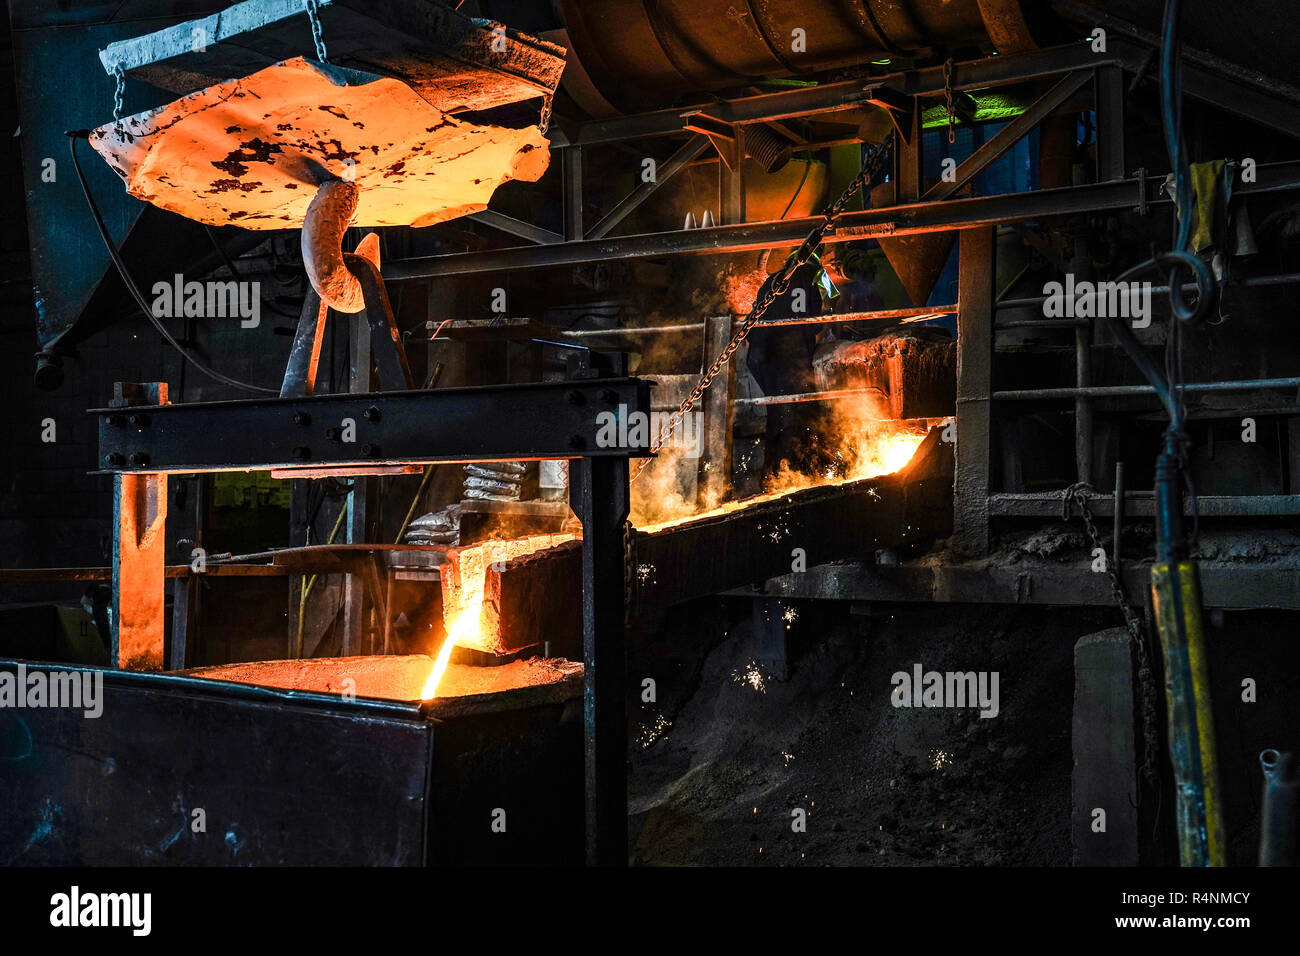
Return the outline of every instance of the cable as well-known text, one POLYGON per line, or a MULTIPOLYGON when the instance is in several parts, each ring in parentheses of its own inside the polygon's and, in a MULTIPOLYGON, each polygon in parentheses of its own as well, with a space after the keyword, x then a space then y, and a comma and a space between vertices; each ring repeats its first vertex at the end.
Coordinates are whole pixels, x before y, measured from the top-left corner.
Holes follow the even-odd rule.
POLYGON ((89 138, 89 130, 74 130, 66 133, 70 140, 71 157, 84 195, 100 235, 124 283, 138 306, 160 335, 188 362, 199 371, 213 379, 241 390, 262 394, 279 395, 279 390, 248 384, 225 375, 206 365, 189 353, 167 330, 154 313, 129 273, 117 247, 112 240, 104 220, 95 202, 80 164, 76 146, 78 139, 89 138))
MULTIPOLYGON (((1108 315, 1105 320, 1117 341, 1155 390, 1169 417, 1165 447, 1178 480, 1187 493, 1193 530, 1179 543, 1194 551, 1199 531, 1198 501, 1190 474, 1187 437, 1184 428, 1187 415, 1183 394, 1183 325, 1200 319, 1210 310, 1215 284, 1207 264, 1188 249, 1193 205, 1189 171, 1182 143, 1182 96, 1178 49, 1179 0, 1165 0, 1160 55, 1160 99, 1162 128, 1175 186, 1176 223, 1172 250, 1156 254, 1122 273, 1115 281, 1120 285, 1146 270, 1163 270, 1168 275, 1170 307, 1173 317, 1166 342, 1163 371, 1155 364, 1127 325, 1108 315), (1195 306, 1186 305, 1178 275, 1184 269, 1190 272, 1197 288, 1195 306)), ((1157 469, 1159 473, 1166 454, 1162 453, 1157 469)))

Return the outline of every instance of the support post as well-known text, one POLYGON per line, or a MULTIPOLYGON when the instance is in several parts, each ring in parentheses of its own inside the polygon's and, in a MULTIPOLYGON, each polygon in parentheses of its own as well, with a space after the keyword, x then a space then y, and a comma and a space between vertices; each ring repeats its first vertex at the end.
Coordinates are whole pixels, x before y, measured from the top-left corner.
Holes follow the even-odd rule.
POLYGON ((584 239, 583 206, 583 169, 582 146, 571 146, 564 149, 562 153, 563 203, 565 239, 570 242, 584 239))
POLYGON ((959 257, 958 345, 954 535, 959 550, 972 554, 987 554, 989 543, 989 515, 991 416, 991 371, 993 355, 993 318, 994 232, 992 227, 982 226, 961 231, 959 257))
MULTIPOLYGON (((365 621, 365 589, 362 576, 349 572, 344 579, 343 630, 341 655, 350 656, 362 653, 365 621)), ((371 349, 372 345, 370 323, 363 311, 350 317, 349 328, 350 366, 349 391, 354 393, 371 391, 371 349)), ((366 543, 368 482, 365 477, 357 476, 352 479, 352 485, 345 506, 348 510, 344 522, 344 541, 350 544, 366 543)))
POLYGON ((1122 68, 1118 66, 1107 66, 1096 69, 1095 96, 1097 123, 1097 165, 1098 181, 1103 182, 1123 179, 1126 174, 1125 151, 1125 87, 1122 68))
MULTIPOLYGON (((1076 481, 1090 484, 1092 480, 1092 465, 1094 421, 1092 400, 1083 396, 1075 398, 1074 407, 1076 481)), ((1091 354, 1092 332, 1091 323, 1076 326, 1074 330, 1076 361, 1076 386, 1081 389, 1091 386, 1091 354)))
POLYGON ((583 525, 583 598, 586 860, 592 866, 623 866, 627 859, 626 702, 626 604, 624 574, 624 524, 629 512, 629 460, 620 458, 583 458, 570 462, 572 504, 583 525))
POLYGON ((735 139, 737 158, 735 169, 729 168, 725 162, 720 162, 718 167, 720 179, 720 211, 724 224, 731 225, 742 223, 746 220, 744 167, 745 153, 744 128, 738 125, 735 129, 735 139))
POLYGON ((187 647, 195 619, 195 600, 198 581, 195 575, 187 575, 173 579, 172 631, 167 666, 169 670, 183 670, 187 665, 187 647))
MULTIPOLYGON (((162 670, 165 665, 164 579, 165 575, 165 525, 167 510, 167 475, 146 473, 115 474, 114 479, 114 510, 113 591, 111 659, 115 667, 133 670, 162 670)), ((124 409, 128 427, 149 428, 148 411, 125 412, 129 408, 168 404, 167 383, 116 383, 112 407, 124 409)))

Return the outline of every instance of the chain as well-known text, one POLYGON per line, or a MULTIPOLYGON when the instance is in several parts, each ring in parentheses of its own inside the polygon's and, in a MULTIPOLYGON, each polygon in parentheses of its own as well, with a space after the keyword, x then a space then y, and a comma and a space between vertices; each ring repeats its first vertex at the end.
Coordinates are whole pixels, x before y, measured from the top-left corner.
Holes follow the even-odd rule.
POLYGON ((956 119, 952 82, 953 61, 950 57, 943 65, 944 89, 946 104, 948 143, 954 145, 956 137, 955 125, 956 119))
POLYGON ((310 20, 312 37, 314 43, 318 62, 328 63, 327 51, 323 35, 323 31, 319 15, 320 0, 305 0, 306 11, 310 20))
MULTIPOLYGON (((678 425, 711 384, 749 333, 775 301, 787 292, 794 273, 810 260, 851 199, 876 173, 893 140, 892 132, 865 160, 861 169, 837 200, 823 211, 823 220, 787 258, 780 272, 774 275, 766 293, 753 307, 731 339, 659 433, 649 450, 651 455, 657 453, 678 425)), ((641 459, 630 479, 634 481, 646 470, 652 458, 641 459)))
POLYGON ((546 135, 552 115, 553 95, 547 94, 543 99, 539 122, 539 129, 542 135, 546 135))
MULTIPOLYGON (((1157 742, 1157 698, 1154 677, 1142 625, 1132 608, 1117 569, 1110 560, 1105 560, 1113 597, 1123 613, 1126 626, 1137 653, 1143 727, 1144 751, 1141 773, 1151 786, 1155 787, 1157 742)), ((1093 549, 1100 549, 1105 554, 1099 533, 1088 505, 1088 498, 1094 492, 1089 484, 1080 482, 1072 485, 1065 490, 1063 504, 1063 519, 1069 520, 1071 503, 1076 504, 1084 522, 1087 535, 1093 549)))
POLYGON ((630 627, 633 602, 635 574, 635 555, 634 540, 635 530, 630 520, 625 520, 623 526, 623 559, 624 591, 624 627, 630 627))
POLYGON ((119 60, 113 64, 112 72, 115 80, 113 111, 114 120, 120 119, 123 111, 123 103, 125 88, 125 78, 123 62, 119 60))

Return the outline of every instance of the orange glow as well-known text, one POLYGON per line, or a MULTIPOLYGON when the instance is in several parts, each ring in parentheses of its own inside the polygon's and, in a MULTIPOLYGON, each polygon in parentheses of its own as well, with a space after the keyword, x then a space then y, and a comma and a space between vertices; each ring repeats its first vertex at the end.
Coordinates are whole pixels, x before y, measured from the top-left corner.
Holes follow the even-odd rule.
POLYGON ((943 419, 882 420, 877 405, 868 398, 861 401, 843 403, 830 420, 832 434, 822 439, 833 452, 834 464, 821 474, 811 474, 793 469, 787 462, 767 481, 762 495, 721 503, 699 502, 680 493, 676 456, 681 454, 670 448, 660 453, 661 462, 647 471, 632 487, 632 522, 641 532, 653 532, 693 519, 724 514, 808 488, 836 485, 895 473, 907 465, 931 428, 941 423, 943 419))
MULTIPOLYGON (((652 532, 693 519, 728 513, 807 488, 829 486, 890 474, 906 467, 931 428, 941 423, 943 419, 881 420, 876 404, 865 401, 845 404, 833 416, 833 465, 823 474, 806 474, 785 466, 772 477, 762 495, 702 508, 696 501, 683 498, 676 487, 677 470, 672 464, 648 471, 633 487, 632 521, 641 532, 652 532)), ((454 647, 459 646, 491 653, 500 653, 498 599, 495 580, 487 575, 492 566, 559 545, 576 537, 572 534, 554 534, 488 542, 449 550, 447 563, 442 566, 443 612, 448 632, 423 691, 422 700, 434 699, 454 647)), ((681 452, 668 448, 659 457, 666 463, 681 452)))
POLYGON ((438 685, 447 668, 452 650, 471 630, 476 631, 480 628, 481 602, 478 606, 464 610, 457 618, 455 624, 451 627, 434 663, 432 670, 421 694, 421 700, 431 700, 435 698, 438 685))
POLYGON ((489 652, 498 652, 497 633, 498 616, 494 596, 489 593, 487 572, 494 565, 572 540, 573 534, 533 535, 522 539, 491 541, 449 551, 447 564, 443 565, 443 616, 448 635, 439 652, 422 694, 424 700, 435 699, 438 684, 446 670, 453 648, 459 646, 489 652))

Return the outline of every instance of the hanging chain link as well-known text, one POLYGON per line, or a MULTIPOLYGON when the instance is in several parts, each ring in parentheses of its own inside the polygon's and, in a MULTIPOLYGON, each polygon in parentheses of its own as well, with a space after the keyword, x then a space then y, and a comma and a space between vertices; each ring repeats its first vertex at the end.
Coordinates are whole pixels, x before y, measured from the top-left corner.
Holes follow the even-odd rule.
POLYGON ((543 98, 539 122, 538 126, 542 135, 546 135, 552 117, 553 95, 547 94, 543 98))
MULTIPOLYGON (((877 172, 893 141, 892 133, 869 154, 858 174, 834 203, 827 207, 822 214, 823 220, 787 258, 781 271, 774 275, 765 295, 757 302, 728 343, 657 436, 650 449, 651 456, 658 452, 682 420, 707 389, 749 333, 775 301, 787 292, 794 273, 811 259, 851 199, 877 172)), ((653 458, 641 459, 631 477, 634 482, 644 471, 653 458)))
POLYGON ((327 51, 323 35, 323 31, 319 15, 319 8, 320 0, 305 0, 305 5, 311 26, 311 31, 318 61, 322 63, 328 63, 327 51))
POLYGON ((946 103, 948 144, 954 144, 956 139, 956 115, 952 83, 953 61, 950 57, 943 65, 944 89, 946 103))
POLYGON ((625 520, 623 526, 623 559, 624 591, 624 628, 630 626, 634 595, 635 571, 635 548, 634 544, 635 530, 630 520, 625 520))
POLYGON ((114 120, 120 119, 124 108, 123 104, 125 89, 125 74, 123 64, 120 60, 114 63, 112 71, 115 82, 113 109, 114 120))
MULTIPOLYGON (((1144 750, 1141 774, 1154 789, 1156 781, 1158 741, 1157 736, 1157 696, 1154 677, 1142 624, 1133 610, 1116 567, 1107 557, 1105 562, 1113 597, 1123 613, 1126 626, 1137 653, 1142 715, 1144 750)), ((1071 504, 1076 505, 1082 518, 1092 549, 1101 549, 1105 555, 1100 536, 1087 502, 1094 491, 1088 483, 1075 483, 1065 490, 1063 502, 1063 519, 1069 521, 1071 504)))

